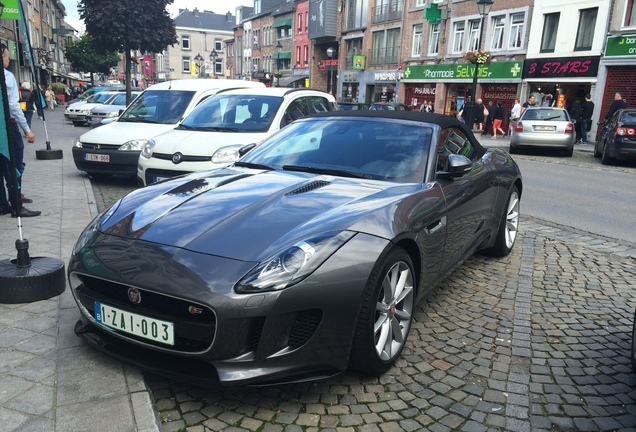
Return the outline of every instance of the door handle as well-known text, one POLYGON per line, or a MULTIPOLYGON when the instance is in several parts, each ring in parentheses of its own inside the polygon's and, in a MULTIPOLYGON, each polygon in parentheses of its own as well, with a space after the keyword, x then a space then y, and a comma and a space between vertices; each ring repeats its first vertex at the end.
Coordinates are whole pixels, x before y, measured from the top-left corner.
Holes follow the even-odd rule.
POLYGON ((445 227, 446 223, 446 216, 443 216, 443 217, 432 224, 431 224, 425 228, 425 232, 430 235, 434 234, 435 233, 444 227, 445 227))

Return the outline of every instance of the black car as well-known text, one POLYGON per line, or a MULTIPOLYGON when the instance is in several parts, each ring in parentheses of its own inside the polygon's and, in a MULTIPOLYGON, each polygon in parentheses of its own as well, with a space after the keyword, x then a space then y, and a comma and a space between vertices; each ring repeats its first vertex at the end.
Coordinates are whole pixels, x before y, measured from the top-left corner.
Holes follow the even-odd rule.
POLYGON ((251 151, 229 167, 193 173, 136 190, 96 217, 81 235, 72 252, 68 267, 69 284, 82 315, 74 330, 97 349, 153 372, 200 385, 235 385, 264 384, 325 378, 349 368, 366 375, 379 375, 390 369, 406 344, 416 302, 477 250, 497 257, 511 253, 517 235, 522 179, 516 163, 505 150, 482 148, 469 129, 452 117, 429 113, 390 111, 336 111, 305 117, 294 122, 256 146, 252 143, 241 151, 251 151))
POLYGON ((636 159, 636 109, 622 109, 615 112, 613 116, 603 125, 594 148, 594 157, 600 157, 603 164, 611 164, 618 160, 636 159))
POLYGON ((367 110, 369 109, 371 104, 366 103, 350 102, 339 102, 338 105, 338 109, 341 110, 367 110))

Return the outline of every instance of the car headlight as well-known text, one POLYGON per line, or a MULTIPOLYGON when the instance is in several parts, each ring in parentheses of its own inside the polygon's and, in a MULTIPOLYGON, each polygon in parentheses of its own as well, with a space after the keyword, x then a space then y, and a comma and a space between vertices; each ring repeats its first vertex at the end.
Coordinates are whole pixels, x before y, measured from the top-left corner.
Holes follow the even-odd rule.
POLYGON ((138 139, 136 140, 132 140, 125 143, 118 148, 118 150, 123 151, 141 151, 148 142, 148 140, 142 139, 138 139))
POLYGON ((80 114, 86 115, 90 115, 91 111, 90 113, 90 110, 84 110, 80 111, 80 114))
POLYGON ((239 158, 239 150, 244 146, 240 145, 234 145, 221 148, 214 152, 211 159, 212 163, 231 163, 237 161, 239 158))
POLYGON ((153 139, 150 139, 144 146, 140 155, 148 159, 152 157, 154 146, 155 148, 155 143, 153 139))
POLYGON ((82 148, 83 146, 82 141, 81 143, 80 139, 77 139, 74 144, 74 147, 78 148, 82 148))
POLYGON ((74 254, 88 244, 100 229, 103 224, 107 222, 114 213, 120 204, 121 200, 119 200, 111 206, 106 209, 100 213, 92 220, 79 237, 72 250, 72 254, 74 254))
POLYGON ((284 289, 301 281, 310 275, 355 234, 351 232, 344 231, 339 233, 329 232, 297 243, 281 251, 260 263, 247 273, 235 286, 235 290, 239 293, 251 293, 284 289))

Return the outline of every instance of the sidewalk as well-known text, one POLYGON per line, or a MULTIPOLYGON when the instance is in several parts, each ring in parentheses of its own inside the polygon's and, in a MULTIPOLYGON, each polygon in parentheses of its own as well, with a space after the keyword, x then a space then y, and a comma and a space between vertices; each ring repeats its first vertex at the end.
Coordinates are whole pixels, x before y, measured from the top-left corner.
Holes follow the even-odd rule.
MULTIPOLYGON (((87 346, 72 331, 80 313, 68 288, 64 293, 51 299, 27 304, 0 304, 0 426, 3 431, 160 431, 160 425, 152 397, 140 372, 108 357, 87 346)), ((47 148, 43 123, 34 116, 32 129, 36 135, 36 144, 25 143, 25 156, 26 168, 23 183, 23 193, 35 202, 25 205, 30 209, 43 211, 40 217, 22 219, 23 237, 29 241, 29 252, 32 257, 45 256, 62 259, 66 266, 74 243, 83 229, 97 213, 94 196, 88 178, 75 169, 71 149, 79 131, 63 120, 63 106, 53 111, 46 111, 46 122, 51 149, 63 149, 63 160, 36 160, 35 150, 47 148)), ((0 215, 0 259, 16 259, 15 241, 18 237, 17 219, 0 215)))

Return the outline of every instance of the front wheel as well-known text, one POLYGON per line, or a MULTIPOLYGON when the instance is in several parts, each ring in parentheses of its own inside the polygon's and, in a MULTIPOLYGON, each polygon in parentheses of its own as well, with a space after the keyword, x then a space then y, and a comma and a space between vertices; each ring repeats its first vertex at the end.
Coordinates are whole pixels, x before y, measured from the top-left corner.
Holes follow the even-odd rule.
POLYGON ((395 248, 382 258, 376 265, 368 282, 364 296, 353 344, 350 364, 352 369, 366 375, 378 375, 388 371, 398 358, 404 347, 411 325, 415 299, 415 277, 412 261, 409 255, 402 248, 395 248))
POLYGON ((608 153, 608 146, 606 142, 603 148, 601 159, 601 163, 604 165, 609 165, 614 163, 614 158, 610 157, 608 153))
POLYGON ((511 251, 515 243, 518 231, 520 203, 520 195, 517 187, 513 186, 510 192, 508 202, 501 220, 494 245, 490 248, 483 251, 485 254, 498 257, 502 257, 508 255, 511 251))

